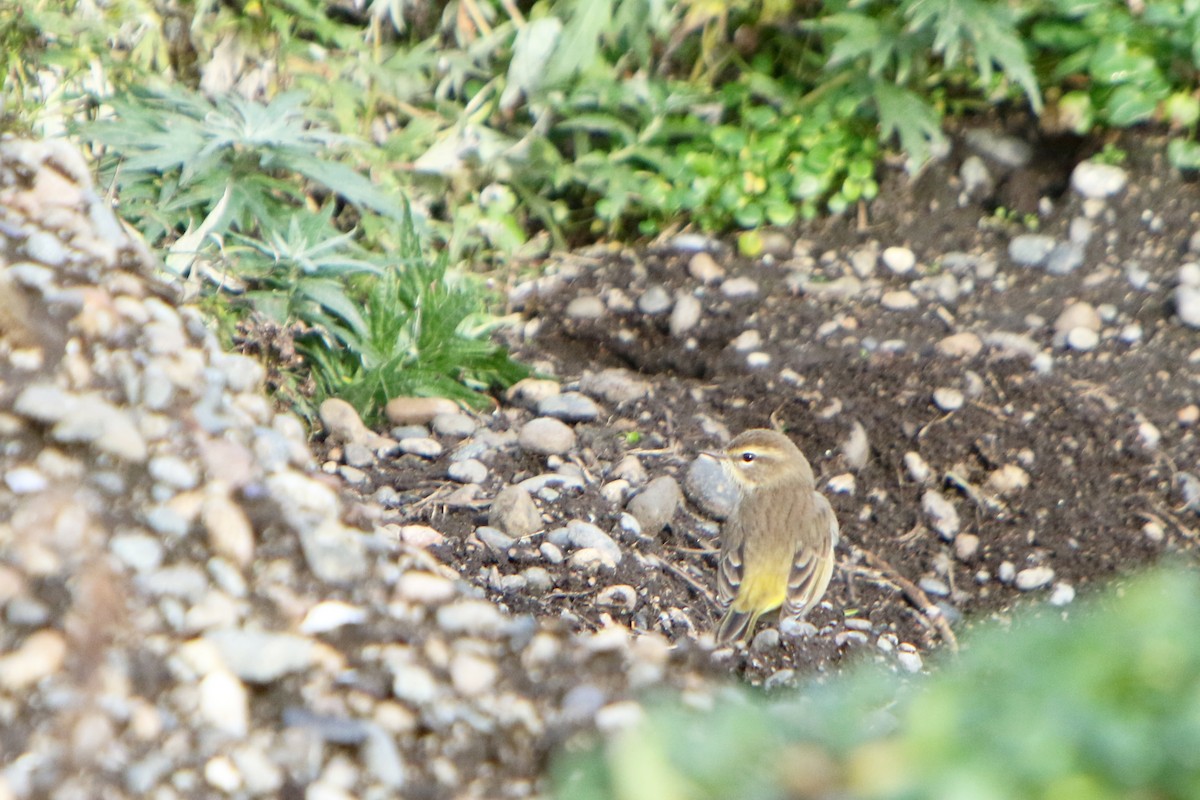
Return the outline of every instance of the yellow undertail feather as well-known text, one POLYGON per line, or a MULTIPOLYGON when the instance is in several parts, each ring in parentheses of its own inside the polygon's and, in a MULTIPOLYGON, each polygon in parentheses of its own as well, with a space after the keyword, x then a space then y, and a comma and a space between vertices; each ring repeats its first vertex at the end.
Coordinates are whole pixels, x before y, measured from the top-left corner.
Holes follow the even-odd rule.
POLYGON ((720 620, 716 633, 716 641, 720 644, 727 644, 744 639, 752 633, 760 616, 781 606, 787 598, 788 578, 786 571, 777 574, 748 575, 738 588, 736 597, 720 620))

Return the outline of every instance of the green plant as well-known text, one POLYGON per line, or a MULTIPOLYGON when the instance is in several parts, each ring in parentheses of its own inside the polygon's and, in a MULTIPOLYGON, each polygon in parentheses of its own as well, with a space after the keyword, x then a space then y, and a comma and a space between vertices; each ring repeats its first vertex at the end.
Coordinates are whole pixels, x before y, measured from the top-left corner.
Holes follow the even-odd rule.
POLYGON ((1037 112, 1042 106, 1041 91, 1016 25, 1017 16, 1010 4, 971 0, 906 0, 898 3, 871 1, 841 0, 825 4, 821 14, 805 26, 819 33, 827 56, 826 79, 849 86, 848 95, 873 108, 884 138, 896 134, 913 170, 921 165, 942 140, 937 109, 924 97, 925 87, 974 80, 980 92, 990 94, 1010 81, 1037 112))
POLYGON ((973 631, 959 660, 943 663, 928 679, 907 685, 874 664, 863 664, 851 673, 810 683, 800 692, 773 696, 729 690, 710 712, 690 710, 668 697, 652 702, 646 723, 598 748, 564 755, 555 762, 556 796, 581 800, 671 798, 675 800, 806 797, 1019 799, 1032 797, 1111 798, 1148 797, 1183 800, 1200 794, 1197 754, 1200 750, 1200 640, 1179 634, 1200 625, 1200 580, 1194 571, 1169 570, 1140 577, 1064 616, 1027 608, 1012 626, 992 624, 973 631))
MULTIPOLYGON (((231 94, 214 103, 198 94, 177 89, 155 90, 134 89, 111 100, 114 116, 82 127, 83 136, 104 146, 100 176, 121 195, 123 215, 135 222, 152 243, 180 234, 170 254, 188 260, 205 241, 232 231, 248 234, 282 228, 293 212, 304 205, 315 188, 322 193, 336 195, 355 205, 399 219, 400 204, 350 167, 330 157, 357 144, 353 139, 318 126, 302 92, 290 92, 263 105, 231 94)), ((179 261, 168 257, 168 269, 179 261)))
POLYGON ((506 387, 531 374, 527 368, 511 359, 507 352, 488 337, 497 324, 488 314, 483 294, 470 283, 469 277, 448 272, 445 252, 431 260, 425 254, 410 215, 402 226, 399 255, 369 285, 361 312, 343 315, 343 324, 316 329, 300 343, 300 348, 313 367, 320 396, 337 396, 353 404, 367 422, 378 421, 384 404, 395 395, 447 396, 479 408, 493 402, 482 392, 506 387))
MULTIPOLYGON (((1048 85, 1072 87, 1057 100, 1059 115, 1068 129, 1085 134, 1097 124, 1124 127, 1155 120, 1166 122, 1174 129, 1193 135, 1200 115, 1200 103, 1195 94, 1200 56, 1200 4, 1192 0, 1152 0, 1136 5, 1120 2, 1085 2, 1081 0, 1048 0, 1034 5, 1038 12, 1030 16, 1027 35, 1035 50, 1043 82, 1048 85)), ((1200 164, 1200 147, 1189 137, 1175 137, 1167 151, 1174 165, 1185 169, 1200 164)))

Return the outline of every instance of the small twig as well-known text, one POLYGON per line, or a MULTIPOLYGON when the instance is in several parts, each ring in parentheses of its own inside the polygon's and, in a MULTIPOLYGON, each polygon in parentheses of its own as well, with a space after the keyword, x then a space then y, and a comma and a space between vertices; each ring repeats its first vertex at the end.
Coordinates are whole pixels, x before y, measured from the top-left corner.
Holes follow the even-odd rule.
POLYGON ((863 554, 867 564, 877 569, 886 576, 888 580, 897 585, 904 595, 939 634, 953 652, 958 653, 958 645, 956 637, 941 611, 930 599, 927 594, 911 581, 902 575, 884 559, 868 550, 859 546, 858 550, 863 554))
MULTIPOLYGON (((1183 533, 1187 538, 1195 540, 1198 535, 1196 531, 1183 523, 1173 511, 1164 507, 1159 503, 1154 500, 1154 505, 1157 511, 1165 517, 1183 533)), ((1144 517, 1152 517, 1155 515, 1150 515, 1143 512, 1140 515, 1144 517)), ((1161 517, 1158 521, 1161 523, 1161 517)))
POLYGON ((723 607, 708 590, 689 574, 663 559, 657 556, 647 554, 645 557, 648 563, 666 570, 685 582, 695 591, 710 602, 713 606, 719 610, 723 607))
POLYGON ((1003 501, 989 493, 985 492, 962 476, 952 470, 948 470, 945 474, 945 481, 961 491, 978 506, 997 515, 1005 515, 1009 514, 1009 508, 1003 501))

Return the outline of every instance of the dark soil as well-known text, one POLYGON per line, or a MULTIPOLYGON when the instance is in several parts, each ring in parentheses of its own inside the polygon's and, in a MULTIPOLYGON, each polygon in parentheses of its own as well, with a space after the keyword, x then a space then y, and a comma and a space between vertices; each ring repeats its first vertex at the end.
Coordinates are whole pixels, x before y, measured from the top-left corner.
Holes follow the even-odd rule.
MULTIPOLYGON (((875 653, 881 633, 926 651, 946 643, 932 619, 940 612, 956 631, 1022 602, 1045 603, 1050 588, 1025 593, 998 579, 1005 561, 1016 570, 1048 565, 1059 582, 1084 592, 1177 549, 1190 549, 1197 515, 1181 506, 1176 473, 1196 469, 1196 433, 1177 413, 1197 399, 1199 334, 1170 316, 1170 289, 1200 215, 1200 190, 1165 165, 1162 141, 1141 133, 1118 143, 1129 155, 1130 185, 1096 221, 1085 265, 1066 276, 1015 266, 1007 256, 1008 240, 1025 229, 996 220, 996 207, 1032 212, 1043 206, 1040 231, 1064 239, 1083 202, 1069 190, 1070 170, 1099 144, 1069 140, 1033 142, 1039 155, 1027 169, 998 175, 996 194, 962 206, 957 171, 965 151, 932 166, 913 183, 897 170, 887 173, 880 197, 858 218, 823 221, 792 233, 812 243, 818 271, 831 280, 849 273, 846 255, 871 243, 911 247, 921 275, 935 273, 945 252, 961 251, 994 259, 1007 289, 980 280, 973 291, 943 306, 926 300, 914 311, 886 311, 868 291, 840 300, 791 292, 783 265, 718 254, 729 275, 751 275, 763 288, 758 298, 733 302, 708 288, 693 348, 668 333, 666 316, 611 313, 598 322, 569 322, 562 310, 574 296, 619 288, 635 299, 651 283, 692 292, 687 253, 652 249, 568 257, 574 276, 566 286, 523 312, 541 321, 536 337, 517 343, 518 354, 568 384, 583 372, 618 366, 637 371, 654 386, 649 398, 611 408, 597 423, 577 425, 583 467, 596 471, 597 484, 545 507, 558 519, 582 518, 614 531, 621 511, 598 494, 606 470, 626 451, 637 452, 650 475, 683 475, 691 458, 719 443, 718 434, 775 424, 787 431, 809 456, 823 489, 830 477, 852 474, 854 494, 828 493, 841 521, 840 568, 823 605, 810 616, 819 633, 758 652, 743 651, 712 665, 758 682, 783 669, 820 670, 856 652, 875 653), (964 533, 980 537, 978 552, 965 561, 930 528, 921 509, 922 487, 909 478, 902 458, 917 451, 932 468, 935 482, 960 507, 964 533), (1029 358, 989 348, 966 362, 936 353, 934 345, 946 335, 961 331, 1009 331, 1029 335, 1054 359, 1048 374, 1032 370, 1029 358), (1116 306, 1099 347, 1086 354, 1054 346, 1052 322, 1072 299, 1116 306), (983 488, 990 472, 1004 465, 1021 465, 1032 479, 1023 491, 1000 498, 983 488), (771 365, 751 370, 728 342, 751 326, 760 332, 771 365), (871 455, 863 468, 852 471, 840 449, 855 421, 867 431, 871 455), (937 387, 967 388, 969 399, 959 411, 944 413, 929 398, 937 387), (932 576, 949 585, 948 597, 924 597, 911 586, 932 576), (1124 272, 1133 261, 1152 274, 1150 287, 1134 290, 1124 272), (1130 346, 1109 334, 1133 322, 1143 326, 1143 340, 1130 346), (1139 440, 1139 426, 1148 421, 1163 434, 1156 449, 1139 440), (1145 535, 1148 521, 1162 527, 1163 538, 1145 535)), ((492 555, 471 534, 486 518, 486 508, 445 505, 445 459, 430 464, 408 456, 371 475, 363 494, 389 482, 415 503, 385 517, 400 522, 428 521, 448 536, 438 555, 505 606, 593 630, 612 619, 636 629, 660 629, 678 641, 711 630, 715 621, 714 523, 689 506, 661 536, 623 538, 626 556, 616 572, 598 581, 546 563, 538 553, 539 535, 504 559, 492 555), (549 594, 504 593, 499 579, 533 564, 548 567, 557 581, 549 594), (635 586, 639 605, 628 615, 595 607, 596 592, 612 583, 635 586)), ((545 472, 543 461, 510 448, 492 463, 488 498, 506 482, 545 472)), ((912 279, 877 270, 884 289, 903 289, 912 279)), ((500 410, 488 424, 503 427, 524 420, 500 410)))

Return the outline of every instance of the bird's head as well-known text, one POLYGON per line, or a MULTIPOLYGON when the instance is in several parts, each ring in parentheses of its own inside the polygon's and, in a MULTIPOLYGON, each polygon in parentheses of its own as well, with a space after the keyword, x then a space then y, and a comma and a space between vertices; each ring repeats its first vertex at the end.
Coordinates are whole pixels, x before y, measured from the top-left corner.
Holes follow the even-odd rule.
POLYGON ((729 473, 744 490, 752 490, 790 481, 812 486, 815 481, 811 466, 799 449, 786 435, 767 429, 750 429, 738 435, 721 451, 710 454, 723 461, 729 473))

